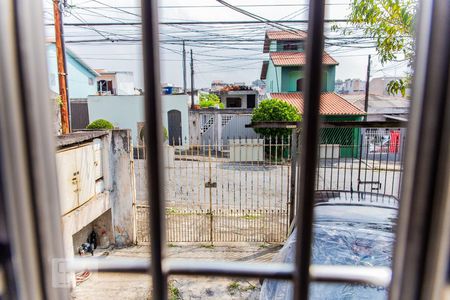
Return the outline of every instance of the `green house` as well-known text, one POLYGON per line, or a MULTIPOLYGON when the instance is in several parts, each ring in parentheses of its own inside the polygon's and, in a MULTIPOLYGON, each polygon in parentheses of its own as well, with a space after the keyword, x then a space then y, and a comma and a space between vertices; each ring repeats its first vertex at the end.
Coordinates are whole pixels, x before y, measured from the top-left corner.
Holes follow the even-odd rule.
MULTIPOLYGON (((306 32, 298 30, 299 31, 267 31, 266 33, 263 52, 269 54, 269 60, 263 62, 261 73, 261 79, 266 81, 266 90, 269 98, 277 98, 296 106, 301 115, 303 112, 303 93, 304 67, 306 63, 305 46, 306 32)), ((322 93, 320 107, 320 112, 322 120, 327 121, 360 121, 366 113, 350 103, 335 93, 334 94, 335 73, 338 62, 324 51, 323 58, 322 93)), ((336 128, 325 128, 321 130, 321 143, 324 144, 340 145, 340 157, 356 157, 359 155, 360 129, 336 128)))

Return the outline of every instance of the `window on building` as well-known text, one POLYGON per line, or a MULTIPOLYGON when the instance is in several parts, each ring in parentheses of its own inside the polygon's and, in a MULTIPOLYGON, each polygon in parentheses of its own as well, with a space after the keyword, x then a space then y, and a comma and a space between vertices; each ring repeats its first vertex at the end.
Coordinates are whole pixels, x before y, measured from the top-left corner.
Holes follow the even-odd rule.
POLYGON ((256 95, 252 94, 254 95, 247 95, 247 108, 254 108, 256 105, 256 95))
POLYGON ((297 80, 296 83, 296 91, 299 92, 303 92, 303 78, 301 78, 297 80))
POLYGON ((294 51, 298 50, 298 44, 294 43, 284 43, 283 46, 283 50, 286 51, 294 51))
POLYGON ((99 80, 97 83, 97 92, 100 94, 114 95, 112 80, 99 80))
POLYGON ((238 97, 227 97, 226 100, 226 107, 229 108, 241 108, 242 106, 242 99, 238 97))

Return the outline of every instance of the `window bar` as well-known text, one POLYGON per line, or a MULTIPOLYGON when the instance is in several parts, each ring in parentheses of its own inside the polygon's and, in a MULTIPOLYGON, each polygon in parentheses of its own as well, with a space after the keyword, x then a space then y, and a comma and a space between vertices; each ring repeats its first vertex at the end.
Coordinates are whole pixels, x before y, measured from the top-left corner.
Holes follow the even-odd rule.
POLYGON ((402 184, 400 212, 395 253, 393 264, 393 282, 389 299, 443 299, 442 291, 448 260, 448 224, 446 212, 450 204, 447 193, 449 176, 448 169, 450 157, 449 152, 450 109, 449 92, 449 63, 450 43, 448 34, 450 29, 450 4, 448 0, 436 0, 432 1, 420 1, 419 21, 416 32, 418 36, 416 47, 415 74, 407 143, 405 154, 405 171, 402 184))
POLYGON ((319 109, 321 90, 321 81, 324 35, 324 16, 325 0, 311 0, 309 3, 309 12, 306 51, 304 111, 300 156, 300 176, 298 180, 298 205, 296 213, 298 222, 297 235, 294 286, 294 299, 308 299, 308 291, 310 279, 310 266, 312 235, 313 209, 315 190, 315 175, 317 164, 317 153, 319 125, 319 109))
POLYGON ((162 135, 163 131, 161 117, 161 105, 159 64, 158 33, 157 0, 151 0, 149 1, 141 0, 142 9, 143 61, 145 84, 145 118, 147 130, 145 130, 147 145, 148 188, 150 212, 151 266, 153 299, 167 299, 167 280, 162 268, 162 262, 164 255, 165 235, 164 224, 165 226, 164 195, 164 179, 161 162, 163 162, 162 135))

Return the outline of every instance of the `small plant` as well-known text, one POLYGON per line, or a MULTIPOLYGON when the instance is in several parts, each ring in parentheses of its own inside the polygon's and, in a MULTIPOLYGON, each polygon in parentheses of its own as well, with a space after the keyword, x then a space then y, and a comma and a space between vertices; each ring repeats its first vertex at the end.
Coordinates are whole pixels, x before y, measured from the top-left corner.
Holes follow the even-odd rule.
POLYGON ((269 244, 265 243, 264 243, 260 245, 259 246, 260 249, 265 249, 269 247, 269 244))
POLYGON ((222 109, 224 108, 224 107, 223 103, 220 102, 220 98, 217 95, 213 94, 204 94, 200 95, 200 107, 203 108, 213 107, 217 106, 222 109))
POLYGON ((179 247, 179 246, 172 243, 168 243, 170 244, 166 245, 170 248, 174 248, 179 247))
POLYGON ((114 125, 110 122, 104 119, 97 119, 89 124, 86 128, 87 129, 96 129, 109 130, 114 129, 114 125))
POLYGON ((240 283, 236 281, 231 282, 227 287, 227 290, 230 295, 235 295, 240 289, 240 283))
POLYGON ((166 209, 166 214, 176 214, 177 212, 178 211, 174 208, 169 207, 167 208, 166 209))
POLYGON ((256 286, 251 283, 247 281, 248 284, 249 285, 240 289, 245 292, 246 291, 252 291, 256 289, 256 286))
POLYGON ((212 244, 203 244, 199 246, 202 248, 209 249, 213 249, 214 247, 214 245, 212 244))
POLYGON ((173 282, 169 282, 169 287, 168 285, 169 293, 169 300, 182 300, 181 293, 177 287, 176 288, 173 282))
POLYGON ((249 220, 254 220, 258 218, 258 215, 253 215, 247 214, 241 218, 244 218, 242 219, 249 220))

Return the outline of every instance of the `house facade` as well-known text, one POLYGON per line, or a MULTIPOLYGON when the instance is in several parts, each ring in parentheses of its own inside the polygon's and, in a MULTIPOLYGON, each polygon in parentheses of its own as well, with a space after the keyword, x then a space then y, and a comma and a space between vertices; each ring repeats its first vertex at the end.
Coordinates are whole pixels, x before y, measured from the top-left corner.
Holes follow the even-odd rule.
MULTIPOLYGON (((71 127, 73 130, 80 129, 84 129, 89 123, 87 104, 87 97, 90 95, 94 95, 97 93, 96 78, 100 75, 82 60, 72 51, 67 47, 65 48, 66 54, 67 76, 68 91, 70 106, 70 115, 71 127)), ((54 43, 47 44, 47 61, 49 87, 51 91, 59 95, 59 89, 58 72, 56 54, 56 48, 54 43)))
MULTIPOLYGON (((269 53, 269 60, 263 62, 261 73, 261 79, 266 81, 267 98, 276 98, 289 103, 296 107, 300 114, 303 114, 303 97, 304 69, 306 62, 305 48, 306 32, 298 30, 298 31, 266 31, 263 53, 269 53)), ((327 53, 323 52, 322 89, 320 108, 320 113, 322 121, 360 121, 365 114, 365 112, 335 93, 335 75, 338 62, 327 53)), ((357 156, 359 151, 357 147, 360 139, 360 129, 336 128, 322 128, 320 137, 322 144, 331 144, 340 145, 341 157, 357 156)))
POLYGON ((258 99, 259 95, 257 91, 252 88, 248 86, 242 85, 231 85, 223 88, 215 92, 219 97, 222 104, 224 104, 224 108, 231 109, 252 109, 256 107, 258 103, 258 99))
MULTIPOLYGON (((295 32, 279 31, 270 31, 266 32, 263 52, 269 54, 269 60, 264 61, 261 73, 261 79, 266 81, 266 91, 270 93, 274 92, 278 93, 283 92, 303 92, 304 68, 306 63, 305 46, 306 32, 300 30, 295 32)), ((323 77, 322 92, 330 92, 334 91, 335 73, 336 66, 338 62, 328 54, 324 52, 323 57, 323 77)))
POLYGON ((96 79, 96 95, 132 95, 135 93, 134 88, 134 81, 133 72, 113 71, 109 71, 102 69, 98 69, 96 70, 99 75, 96 79))
MULTIPOLYGON (((143 125, 145 119, 144 112, 144 95, 125 95, 117 96, 109 95, 107 96, 88 96, 88 102, 89 116, 91 120, 100 119, 105 119, 111 122, 116 127, 123 129, 131 129, 132 143, 135 148, 140 144, 140 131, 143 125)), ((162 109, 162 120, 163 126, 168 130, 168 138, 171 143, 178 146, 189 147, 189 141, 188 104, 190 99, 189 95, 183 94, 178 95, 161 95, 162 109)))
MULTIPOLYGON (((72 51, 66 47, 66 60, 68 84, 68 91, 70 99, 87 99, 87 95, 95 95, 97 90, 96 87, 96 79, 99 74, 82 60, 72 51)), ((47 47, 48 72, 49 86, 52 91, 59 94, 59 86, 56 53, 56 47, 54 43, 50 43, 47 47)))

